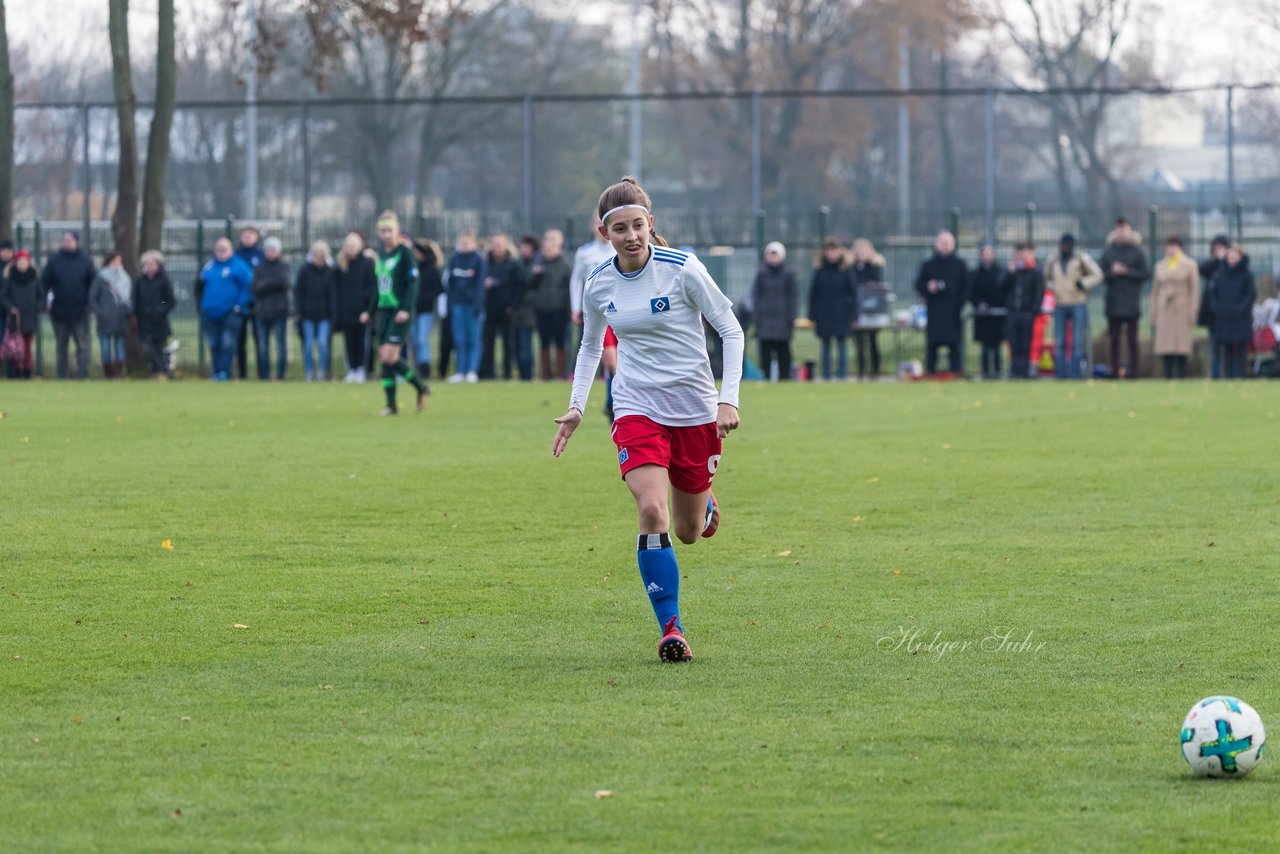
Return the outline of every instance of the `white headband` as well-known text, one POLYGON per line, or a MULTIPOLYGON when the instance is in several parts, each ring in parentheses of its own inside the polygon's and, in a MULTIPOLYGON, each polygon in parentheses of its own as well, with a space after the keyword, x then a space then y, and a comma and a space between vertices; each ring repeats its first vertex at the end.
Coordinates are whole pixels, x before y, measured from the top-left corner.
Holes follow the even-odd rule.
POLYGON ((625 204, 613 208, 605 213, 601 218, 601 223, 602 225, 606 224, 609 217, 619 211, 630 208, 638 208, 645 211, 646 215, 650 213, 649 209, 642 205, 638 204, 625 204))

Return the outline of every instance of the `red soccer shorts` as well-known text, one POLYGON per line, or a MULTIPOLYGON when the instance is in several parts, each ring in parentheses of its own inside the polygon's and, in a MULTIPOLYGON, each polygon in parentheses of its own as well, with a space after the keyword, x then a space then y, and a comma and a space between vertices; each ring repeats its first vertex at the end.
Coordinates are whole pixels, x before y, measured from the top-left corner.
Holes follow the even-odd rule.
POLYGON ((618 340, 616 335, 613 331, 611 326, 607 326, 606 329, 603 340, 603 348, 609 348, 611 347, 616 349, 618 346, 618 340))
POLYGON ((722 445, 715 422, 687 427, 674 427, 659 424, 644 416, 625 416, 614 422, 613 438, 617 447, 621 474, 624 478, 629 471, 646 464, 659 465, 667 469, 671 485, 680 491, 698 495, 710 488, 721 457, 722 445))

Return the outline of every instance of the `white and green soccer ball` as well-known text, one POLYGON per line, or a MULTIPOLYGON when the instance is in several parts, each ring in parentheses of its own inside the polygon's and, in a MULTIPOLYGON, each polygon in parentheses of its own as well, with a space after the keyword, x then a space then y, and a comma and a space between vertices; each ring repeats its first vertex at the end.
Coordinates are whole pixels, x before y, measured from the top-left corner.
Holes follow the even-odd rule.
POLYGON ((1228 696, 1210 696, 1196 703, 1185 717, 1181 732, 1181 748, 1184 757, 1196 775, 1216 777, 1241 777, 1249 773, 1262 758, 1266 742, 1264 726, 1258 713, 1244 701, 1228 696))

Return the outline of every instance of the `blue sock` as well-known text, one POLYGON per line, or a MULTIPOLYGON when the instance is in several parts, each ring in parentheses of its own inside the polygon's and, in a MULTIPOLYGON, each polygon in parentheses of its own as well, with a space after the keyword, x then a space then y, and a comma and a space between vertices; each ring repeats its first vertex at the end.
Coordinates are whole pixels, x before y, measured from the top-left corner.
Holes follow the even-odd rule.
POLYGON ((679 567, 668 533, 656 534, 640 534, 638 540, 638 561, 640 572, 660 627, 664 628, 670 619, 678 616, 679 567))

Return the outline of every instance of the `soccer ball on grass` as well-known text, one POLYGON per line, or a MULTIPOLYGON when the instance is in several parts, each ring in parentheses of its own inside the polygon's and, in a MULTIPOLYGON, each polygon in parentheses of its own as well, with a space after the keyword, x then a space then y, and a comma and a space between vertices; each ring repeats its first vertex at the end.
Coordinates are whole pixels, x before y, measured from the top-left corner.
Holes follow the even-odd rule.
POLYGON ((1210 696, 1196 703, 1185 717, 1181 732, 1181 748, 1184 757, 1196 775, 1218 777, 1241 777, 1249 773, 1261 759, 1266 743, 1264 726, 1257 712, 1245 702, 1233 697, 1223 696, 1210 696))

